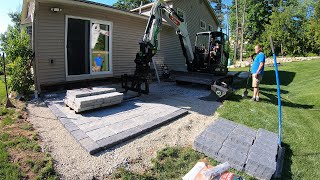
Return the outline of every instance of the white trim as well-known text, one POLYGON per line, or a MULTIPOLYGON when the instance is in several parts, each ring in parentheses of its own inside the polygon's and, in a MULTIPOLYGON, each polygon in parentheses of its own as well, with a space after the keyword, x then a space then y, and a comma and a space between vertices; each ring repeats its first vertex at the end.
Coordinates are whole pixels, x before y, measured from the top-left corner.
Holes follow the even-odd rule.
POLYGON ((113 61, 112 54, 112 41, 113 27, 113 23, 109 21, 100 20, 91 18, 88 18, 76 16, 66 15, 65 18, 65 69, 66 81, 70 81, 87 79, 91 79, 91 77, 107 75, 112 77, 113 75, 113 66, 112 59, 113 61), (67 53, 67 49, 68 29, 68 19, 70 18, 84 20, 88 20, 90 24, 90 28, 89 47, 89 68, 89 74, 75 75, 68 75, 68 70, 67 53), (99 72, 92 72, 92 59, 91 40, 91 36, 92 34, 91 29, 91 25, 92 23, 96 23, 108 25, 109 27, 109 71, 99 72))
POLYGON ((65 56, 65 73, 66 81, 69 76, 68 75, 68 70, 67 55, 67 47, 68 31, 68 20, 69 16, 67 14, 65 17, 65 45, 64 43, 65 47, 65 54, 64 52, 65 56))
POLYGON ((113 76, 112 72, 111 74, 98 74, 92 75, 88 74, 84 75, 70 76, 66 78, 66 81, 73 81, 84 80, 91 79, 104 78, 113 77, 113 76))
POLYGON ((200 19, 200 28, 204 30, 206 30, 206 22, 200 19), (202 22, 204 25, 204 27, 201 27, 202 22))
MULTIPOLYGON (((113 70, 112 63, 112 43, 113 23, 109 21, 98 20, 94 20, 94 19, 90 21, 90 28, 92 23, 96 23, 105 25, 109 26, 109 51, 108 53, 109 57, 109 61, 108 63, 109 67, 109 71, 93 72, 92 71, 92 58, 91 41, 91 37, 90 40, 90 73, 91 75, 104 74, 112 74, 113 70)), ((91 31, 90 36, 92 33, 91 31)))
POLYGON ((131 13, 126 11, 120 10, 105 6, 103 6, 96 4, 92 4, 85 2, 70 0, 36 0, 39 2, 45 2, 60 3, 75 6, 75 5, 84 6, 87 8, 92 8, 104 10, 108 10, 109 11, 118 13, 131 16, 132 17, 136 17, 148 20, 148 17, 139 15, 134 13, 131 13))
POLYGON ((208 31, 210 31, 210 32, 213 31, 213 26, 208 24, 208 31), (210 29, 211 26, 211 30, 210 29))

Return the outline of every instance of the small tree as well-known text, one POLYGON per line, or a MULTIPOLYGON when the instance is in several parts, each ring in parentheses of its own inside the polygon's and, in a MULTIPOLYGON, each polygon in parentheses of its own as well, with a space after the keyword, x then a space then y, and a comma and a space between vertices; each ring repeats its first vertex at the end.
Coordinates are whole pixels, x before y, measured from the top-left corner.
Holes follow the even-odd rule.
POLYGON ((33 84, 33 79, 31 71, 31 65, 33 57, 32 51, 30 47, 30 39, 28 35, 25 30, 20 31, 19 28, 12 27, 8 27, 8 31, 3 35, 2 40, 2 49, 6 54, 6 62, 7 66, 6 67, 8 78, 8 84, 12 91, 15 91, 22 94, 27 94, 33 84))

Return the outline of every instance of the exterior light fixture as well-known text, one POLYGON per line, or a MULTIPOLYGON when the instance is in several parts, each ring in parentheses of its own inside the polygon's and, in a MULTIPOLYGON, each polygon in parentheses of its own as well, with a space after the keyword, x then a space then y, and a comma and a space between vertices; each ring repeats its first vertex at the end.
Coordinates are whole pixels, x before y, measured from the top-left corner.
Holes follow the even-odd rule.
POLYGON ((61 12, 63 10, 61 8, 55 7, 50 9, 52 10, 50 11, 57 12, 61 12))

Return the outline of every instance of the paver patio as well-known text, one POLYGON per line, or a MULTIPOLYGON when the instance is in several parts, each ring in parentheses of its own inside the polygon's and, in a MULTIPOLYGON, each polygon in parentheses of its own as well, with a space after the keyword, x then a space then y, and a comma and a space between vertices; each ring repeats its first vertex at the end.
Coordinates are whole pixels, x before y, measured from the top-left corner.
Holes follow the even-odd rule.
POLYGON ((102 150, 106 149, 142 134, 147 131, 158 126, 187 114, 187 111, 179 108, 164 104, 147 102, 140 99, 135 99, 128 101, 126 101, 118 105, 97 109, 98 110, 89 111, 78 114, 66 107, 63 101, 64 95, 51 99, 46 100, 46 103, 51 110, 59 120, 75 139, 80 143, 83 148, 91 154, 94 154, 102 150))

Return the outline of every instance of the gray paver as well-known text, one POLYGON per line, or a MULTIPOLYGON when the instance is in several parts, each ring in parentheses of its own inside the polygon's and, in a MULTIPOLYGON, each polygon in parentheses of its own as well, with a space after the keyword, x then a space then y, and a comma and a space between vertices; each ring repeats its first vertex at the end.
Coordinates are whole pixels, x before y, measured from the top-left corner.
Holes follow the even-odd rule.
MULTIPOLYGON (((55 99, 47 102, 48 105, 53 113, 57 116, 62 116, 59 120, 76 140, 80 143, 83 148, 91 154, 93 154, 99 151, 125 141, 129 139, 137 136, 172 120, 176 119, 188 113, 186 110, 185 110, 167 105, 156 103, 146 103, 140 100, 129 101, 117 106, 113 106, 109 108, 101 109, 94 111, 90 111, 80 114, 76 114, 66 106, 64 106, 63 97, 60 99, 55 99)), ((67 98, 64 100, 68 101, 71 100, 67 98)), ((113 103, 113 101, 105 101, 108 102, 113 103)))
POLYGON ((69 123, 73 123, 72 122, 70 119, 66 118, 59 118, 59 121, 64 125, 69 123))
POLYGON ((68 91, 66 96, 63 102, 77 113, 89 110, 96 109, 101 107, 110 106, 121 103, 123 99, 123 94, 118 92, 117 91, 116 93, 114 88, 102 88, 98 89, 84 89, 72 90, 68 91))
POLYGON ((90 118, 86 117, 88 118, 82 117, 84 118, 76 119, 71 119, 72 122, 77 125, 81 125, 89 123, 94 122, 100 119, 101 118, 96 118, 92 117, 94 118, 90 118))
POLYGON ((278 138, 277 134, 274 133, 260 128, 261 129, 258 129, 257 133, 257 137, 262 136, 265 138, 263 139, 268 139, 268 140, 277 142, 278 138))
POLYGON ((95 121, 91 123, 87 123, 85 124, 79 125, 79 128, 85 132, 88 132, 98 129, 105 127, 109 125, 111 125, 111 123, 105 120, 101 120, 97 121, 100 123, 96 124, 95 121))
POLYGON ((270 159, 262 155, 265 155, 260 153, 259 154, 253 153, 249 153, 248 159, 247 159, 246 163, 245 172, 261 179, 271 179, 271 178, 274 173, 276 169, 276 163, 274 160, 270 160, 270 159))
POLYGON ((244 154, 248 154, 248 153, 250 149, 250 147, 248 146, 246 146, 240 143, 235 142, 229 139, 228 139, 224 141, 223 146, 224 146, 235 149, 240 152, 244 154))
POLYGON ((89 137, 95 141, 101 140, 101 139, 117 134, 108 127, 104 127, 99 129, 98 129, 88 132, 85 133, 89 136, 89 137))
POLYGON ((217 120, 218 125, 219 124, 222 124, 233 129, 237 127, 238 125, 238 124, 232 121, 219 117, 217 120))
POLYGON ((270 179, 275 171, 276 165, 277 143, 277 134, 261 129, 257 131, 246 126, 235 124, 234 122, 222 119, 220 119, 207 127, 195 140, 193 144, 194 149, 207 155, 221 162, 229 161, 231 167, 240 171, 244 171, 250 175, 260 179, 270 179), (217 146, 209 146, 210 142, 217 146), (218 153, 215 152, 220 147, 218 153), (221 147, 221 143, 223 143, 221 147))
POLYGON ((141 129, 145 130, 143 131, 148 131, 150 129, 154 129, 152 128, 158 127, 166 123, 179 118, 189 113, 187 111, 183 109, 180 109, 172 113, 165 116, 161 117, 149 122, 142 125, 140 125, 141 129))
POLYGON ((73 123, 69 123, 64 125, 66 129, 70 132, 77 130, 80 130, 78 129, 80 128, 73 123))
POLYGON ((79 142, 84 149, 89 152, 89 154, 93 155, 94 154, 102 150, 102 148, 94 141, 92 139, 88 137, 88 138, 81 139, 79 142))
POLYGON ((231 167, 236 169, 240 171, 242 171, 245 164, 246 163, 247 155, 242 153, 236 149, 225 146, 222 146, 222 147, 218 153, 218 157, 219 157, 221 162, 226 161, 227 161, 230 163, 231 167))
POLYGON ((97 140, 97 144, 99 145, 99 147, 109 148, 116 145, 124 142, 139 135, 140 135, 141 131, 140 127, 137 127, 124 131, 118 134, 104 138, 98 141, 97 140))
POLYGON ((127 130, 100 140, 98 141, 97 142, 100 147, 108 148, 133 138, 138 136, 144 133, 149 130, 159 126, 164 123, 178 118, 188 113, 186 112, 188 111, 181 109, 177 111, 175 111, 175 112, 163 117, 159 118, 158 119, 145 124, 141 126, 137 126, 133 128, 127 130))
POLYGON ((115 88, 101 87, 94 87, 91 89, 87 88, 83 88, 74 90, 68 90, 66 94, 66 95, 71 97, 78 98, 89 96, 103 94, 113 92, 117 91, 116 90, 115 88))
POLYGON ((130 120, 123 121, 115 124, 113 124, 107 127, 110 129, 115 133, 117 134, 118 133, 125 131, 134 127, 138 127, 136 126, 140 125, 136 122, 130 119, 130 120))
POLYGON ((241 125, 240 124, 232 131, 237 134, 241 134, 248 137, 255 137, 257 133, 257 131, 253 129, 243 125, 241 125))
POLYGON ((250 150, 250 151, 263 152, 267 153, 271 155, 276 155, 277 153, 278 146, 276 142, 274 143, 270 143, 262 142, 262 140, 258 141, 255 141, 255 142, 252 146, 250 150))
POLYGON ((78 141, 80 141, 80 140, 88 137, 86 133, 85 133, 81 130, 77 130, 70 132, 73 137, 78 141))
POLYGON ((248 147, 252 146, 252 145, 254 141, 255 137, 246 136, 245 134, 240 134, 234 132, 230 133, 230 134, 228 138, 229 139, 233 141, 241 144, 245 146, 249 146, 248 147))

